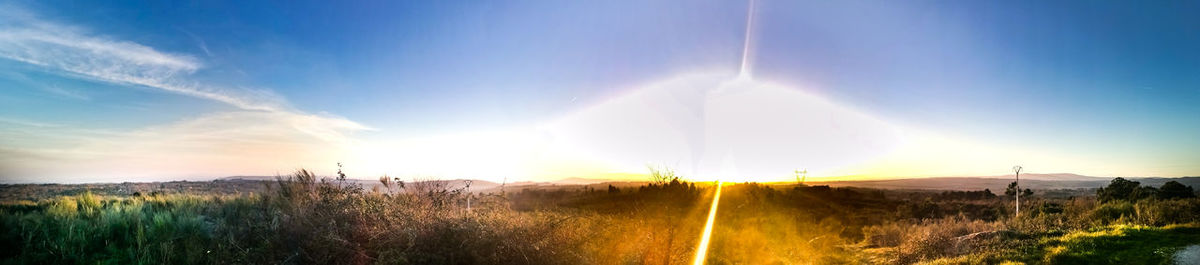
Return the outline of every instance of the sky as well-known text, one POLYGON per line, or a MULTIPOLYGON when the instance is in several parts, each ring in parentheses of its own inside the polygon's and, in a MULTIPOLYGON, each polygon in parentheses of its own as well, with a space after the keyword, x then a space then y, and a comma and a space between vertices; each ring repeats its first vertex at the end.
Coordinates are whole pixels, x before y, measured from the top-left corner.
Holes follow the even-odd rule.
POLYGON ((756 1, 529 1, 363 1, 333 5, 324 1, 10 1, 0 2, 0 182, 17 183, 203 180, 229 176, 275 176, 306 168, 331 176, 340 162, 352 177, 469 178, 497 181, 541 181, 568 178, 641 179, 649 167, 668 167, 693 180, 789 181, 799 169, 815 179, 861 179, 1010 174, 1012 165, 1022 165, 1027 172, 1136 177, 1200 176, 1200 48, 1200 4, 1183 0, 1145 4, 1111 1, 756 1))

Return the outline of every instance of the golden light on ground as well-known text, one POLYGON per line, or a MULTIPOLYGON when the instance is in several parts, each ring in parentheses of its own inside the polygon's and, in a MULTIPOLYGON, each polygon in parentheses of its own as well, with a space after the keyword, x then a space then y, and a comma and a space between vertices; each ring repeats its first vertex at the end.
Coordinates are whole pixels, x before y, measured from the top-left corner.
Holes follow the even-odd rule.
POLYGON ((714 224, 721 193, 722 184, 719 180, 716 190, 710 209, 700 242, 697 247, 697 249, 693 264, 698 265, 704 264, 705 257, 707 252, 711 236, 711 234, 714 224))

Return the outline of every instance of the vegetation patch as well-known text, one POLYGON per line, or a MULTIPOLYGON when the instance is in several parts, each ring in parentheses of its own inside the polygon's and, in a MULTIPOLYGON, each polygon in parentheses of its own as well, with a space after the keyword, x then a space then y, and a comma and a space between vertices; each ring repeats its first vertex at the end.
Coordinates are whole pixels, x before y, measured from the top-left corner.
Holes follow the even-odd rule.
POLYGON ((1171 264, 1174 253, 1189 245, 1200 243, 1200 224, 1187 224, 1185 225, 1171 225, 1163 227, 1155 227, 1136 225, 1118 225, 1087 231, 1076 232, 1059 237, 1044 240, 1046 252, 1044 262, 1051 264, 1171 264))
MULTIPOLYGON (((405 181, 381 177, 379 186, 369 190, 341 175, 325 179, 303 170, 273 181, 186 183, 186 189, 161 185, 121 184, 119 189, 73 192, 76 187, 34 188, 17 198, 0 202, 0 264, 690 264, 714 189, 711 183, 684 183, 670 170, 654 170, 652 182, 637 187, 571 186, 474 193, 442 181, 405 181), (159 188, 137 191, 126 187, 159 188)), ((907 192, 805 185, 725 184, 706 262, 716 264, 1168 264, 1177 250, 1200 241, 1200 199, 1185 194, 1193 190, 1166 185, 1158 189, 1129 185, 1137 182, 1118 180, 1100 193, 1106 200, 1091 196, 1060 198, 1022 197, 1022 216, 1014 217, 1012 196, 996 195, 987 190, 963 192, 907 192)))

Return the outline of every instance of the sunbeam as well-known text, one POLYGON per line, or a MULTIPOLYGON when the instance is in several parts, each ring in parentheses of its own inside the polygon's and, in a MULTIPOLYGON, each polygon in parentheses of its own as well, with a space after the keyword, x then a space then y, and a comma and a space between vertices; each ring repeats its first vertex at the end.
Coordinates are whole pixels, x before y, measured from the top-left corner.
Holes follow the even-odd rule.
POLYGON ((720 199, 722 186, 723 183, 718 180, 717 183, 716 190, 707 218, 706 224, 696 251, 693 264, 696 265, 703 265, 705 259, 711 237, 711 233, 715 222, 715 218, 718 208, 718 204, 720 199))

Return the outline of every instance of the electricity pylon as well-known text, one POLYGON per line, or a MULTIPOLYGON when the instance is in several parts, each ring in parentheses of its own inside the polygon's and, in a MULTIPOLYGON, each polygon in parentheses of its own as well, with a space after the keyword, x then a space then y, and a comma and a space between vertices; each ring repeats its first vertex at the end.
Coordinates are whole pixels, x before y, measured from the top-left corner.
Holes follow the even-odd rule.
POLYGON ((1015 208, 1015 216, 1019 218, 1020 204, 1020 200, 1021 190, 1019 184, 1019 172, 1023 169, 1020 165, 1012 167, 1015 174, 1015 187, 1016 191, 1015 194, 1016 198, 1015 203, 1016 203, 1015 208))
POLYGON ((804 171, 799 170, 795 170, 796 177, 799 184, 803 185, 806 179, 807 174, 807 170, 802 170, 804 171))

